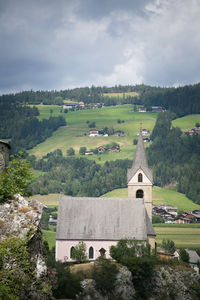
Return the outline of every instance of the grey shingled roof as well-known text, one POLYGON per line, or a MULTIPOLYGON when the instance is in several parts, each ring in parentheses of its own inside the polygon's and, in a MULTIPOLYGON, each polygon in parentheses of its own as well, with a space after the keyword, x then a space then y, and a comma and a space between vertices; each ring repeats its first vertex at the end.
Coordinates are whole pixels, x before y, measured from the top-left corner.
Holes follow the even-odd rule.
POLYGON ((186 249, 186 250, 189 255, 189 262, 195 264, 196 262, 197 264, 199 260, 200 263, 200 258, 197 253, 196 251, 192 250, 190 250, 186 249))
POLYGON ((119 240, 123 238, 135 238, 139 240, 144 240, 147 238, 147 234, 156 235, 147 216, 143 201, 143 199, 123 198, 98 198, 76 197, 61 197, 59 201, 58 219, 57 228, 56 239, 79 240, 119 240))
POLYGON ((129 170, 128 168, 127 177, 127 178, 128 183, 138 170, 140 168, 141 168, 150 181, 153 183, 153 176, 152 171, 148 166, 146 155, 145 151, 144 144, 141 132, 140 132, 136 149, 136 151, 132 167, 129 170))

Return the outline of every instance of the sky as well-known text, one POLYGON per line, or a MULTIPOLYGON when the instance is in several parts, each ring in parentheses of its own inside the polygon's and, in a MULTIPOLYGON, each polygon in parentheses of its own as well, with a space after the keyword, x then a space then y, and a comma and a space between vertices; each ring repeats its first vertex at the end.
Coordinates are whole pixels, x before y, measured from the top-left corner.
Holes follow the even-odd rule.
POLYGON ((56 90, 95 85, 95 86, 133 85, 142 83, 154 86, 178 86, 200 82, 200 0, 195 0, 0 0, 0 94, 29 90, 56 90))

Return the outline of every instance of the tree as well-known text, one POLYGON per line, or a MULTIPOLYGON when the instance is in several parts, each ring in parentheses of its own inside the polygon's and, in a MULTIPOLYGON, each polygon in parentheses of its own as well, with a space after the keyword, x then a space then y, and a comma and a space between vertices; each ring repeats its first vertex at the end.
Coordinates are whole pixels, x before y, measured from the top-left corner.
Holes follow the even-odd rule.
POLYGON ((67 151, 67 155, 70 156, 71 156, 75 155, 75 151, 71 146, 67 151))
POLYGON ((8 198, 11 198, 14 194, 18 193, 22 195, 23 196, 27 196, 31 194, 30 184, 31 184, 33 177, 32 171, 30 167, 30 165, 24 157, 24 153, 21 151, 15 156, 11 155, 11 161, 8 166, 5 170, 4 172, 0 173, 0 200, 4 200, 8 198))
POLYGON ((175 243, 171 240, 169 240, 163 239, 161 246, 163 248, 167 251, 172 254, 174 253, 176 249, 175 247, 175 243))
POLYGON ((188 263, 189 261, 189 255, 187 251, 185 249, 181 248, 179 252, 181 262, 182 261, 188 263))
POLYGON ((100 257, 94 265, 93 271, 92 273, 92 277, 95 281, 97 289, 101 290, 101 292, 105 295, 107 295, 110 291, 112 294, 112 290, 114 286, 116 280, 116 276, 118 272, 118 270, 116 264, 107 259, 100 257))
POLYGON ((133 239, 121 239, 117 244, 116 246, 111 246, 110 249, 110 253, 111 257, 117 261, 117 262, 121 262, 124 258, 131 258, 139 256, 141 257, 148 256, 150 252, 149 245, 145 245, 145 243, 138 242, 137 240, 133 239))
POLYGON ((134 139, 133 141, 133 145, 137 145, 137 139, 134 139))
POLYGON ((72 258, 76 260, 78 263, 82 263, 86 261, 87 261, 86 250, 86 244, 82 241, 78 243, 74 248, 72 254, 72 258))
POLYGON ((85 155, 86 149, 86 147, 82 146, 84 147, 80 147, 79 152, 79 154, 84 155, 85 155))

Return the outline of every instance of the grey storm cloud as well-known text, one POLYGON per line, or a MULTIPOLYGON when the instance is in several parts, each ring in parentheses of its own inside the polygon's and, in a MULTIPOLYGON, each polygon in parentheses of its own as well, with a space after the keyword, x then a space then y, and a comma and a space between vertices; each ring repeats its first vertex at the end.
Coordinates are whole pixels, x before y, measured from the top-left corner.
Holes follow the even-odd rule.
POLYGON ((199 0, 148 0, 101 0, 20 0, 16 1, 10 0, 0 0, 0 93, 13 92, 28 89, 62 89, 80 86, 100 85, 131 84, 141 83, 165 86, 181 85, 200 81, 200 39, 199 26, 200 4, 199 0))

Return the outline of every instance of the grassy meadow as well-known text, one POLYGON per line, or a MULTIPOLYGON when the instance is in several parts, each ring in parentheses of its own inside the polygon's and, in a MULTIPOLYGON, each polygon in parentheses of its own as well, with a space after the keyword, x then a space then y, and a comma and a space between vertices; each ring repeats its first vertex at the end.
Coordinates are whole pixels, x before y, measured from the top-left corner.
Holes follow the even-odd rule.
POLYGON ((114 93, 115 92, 111 93, 104 93, 103 96, 113 98, 126 98, 130 96, 132 97, 136 97, 139 96, 139 93, 135 92, 128 92, 122 93, 124 92, 118 93, 114 93))
POLYGON ((91 149, 114 142, 120 144, 121 149, 121 153, 109 153, 98 155, 86 156, 90 159, 95 160, 99 163, 103 163, 108 160, 123 159, 128 158, 132 159, 136 146, 133 146, 133 139, 137 137, 137 135, 142 121, 142 127, 152 131, 157 117, 157 113, 148 113, 142 114, 137 112, 133 112, 133 105, 123 105, 106 107, 98 109, 98 108, 64 113, 60 107, 56 106, 42 105, 37 105, 40 112, 39 119, 48 118, 50 115, 55 116, 61 115, 65 117, 67 125, 58 129, 52 136, 42 143, 38 145, 29 151, 29 154, 33 154, 39 158, 46 154, 59 148, 62 150, 64 155, 66 155, 66 151, 72 146, 75 150, 75 154, 78 155, 80 147, 85 146, 88 150, 91 149), (112 128, 116 130, 121 130, 125 132, 126 136, 122 137, 111 136, 105 137, 88 137, 89 130, 87 121, 94 122, 96 123, 96 129, 101 130, 105 127, 112 128), (118 124, 117 119, 124 120, 124 123, 118 124))
POLYGON ((156 241, 159 245, 161 244, 163 239, 167 239, 172 240, 175 242, 176 247, 193 248, 195 248, 200 247, 200 224, 154 224, 154 229, 156 233, 156 241))
POLYGON ((181 128, 183 131, 189 129, 194 128, 196 123, 200 122, 200 114, 193 114, 185 116, 181 118, 179 118, 177 119, 172 121, 172 126, 181 128))

